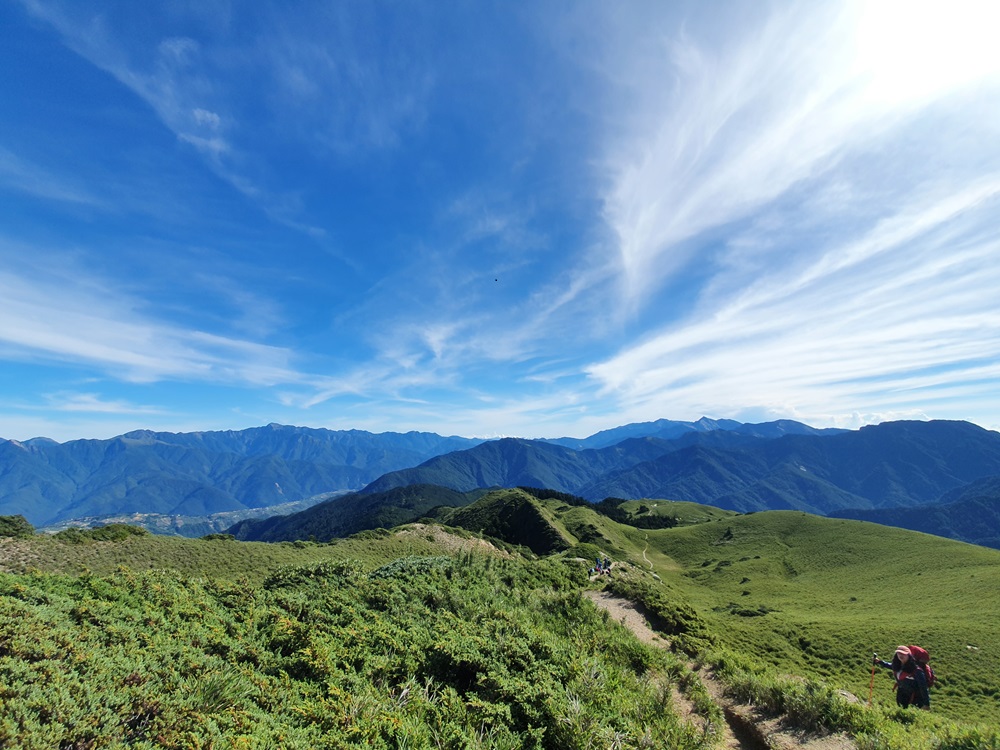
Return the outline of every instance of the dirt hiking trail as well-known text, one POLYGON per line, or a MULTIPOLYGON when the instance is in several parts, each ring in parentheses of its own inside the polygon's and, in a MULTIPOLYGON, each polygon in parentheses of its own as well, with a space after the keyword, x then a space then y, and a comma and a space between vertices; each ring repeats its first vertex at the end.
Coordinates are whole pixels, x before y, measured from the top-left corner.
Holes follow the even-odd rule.
MULTIPOLYGON (((809 734, 783 726, 781 719, 763 715, 751 706, 737 703, 726 695, 722 684, 708 668, 702 668, 696 673, 715 703, 721 708, 726 720, 719 747, 735 750, 857 750, 855 744, 848 736, 841 734, 809 734)), ((607 611, 613 619, 628 628, 644 643, 661 648, 669 648, 669 642, 653 630, 635 603, 604 591, 590 590, 583 593, 599 607, 607 611)), ((681 718, 705 731, 704 719, 697 714, 692 703, 675 687, 672 692, 674 706, 681 718)), ((696 665, 688 664, 693 672, 696 665)))

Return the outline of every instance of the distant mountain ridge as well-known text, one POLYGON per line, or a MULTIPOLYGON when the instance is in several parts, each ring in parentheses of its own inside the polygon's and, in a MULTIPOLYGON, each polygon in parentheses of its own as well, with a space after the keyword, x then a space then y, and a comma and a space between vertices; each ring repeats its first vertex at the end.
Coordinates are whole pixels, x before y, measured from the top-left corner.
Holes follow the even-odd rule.
POLYGON ((412 484, 435 484, 462 491, 488 487, 510 487, 525 485, 564 490, 598 478, 610 471, 655 458, 672 449, 672 443, 654 438, 633 438, 608 448, 576 450, 542 441, 513 438, 505 438, 475 446, 475 450, 459 451, 435 457, 414 468, 387 473, 364 488, 361 493, 374 493, 412 484))
POLYGON ((770 509, 795 509, 823 515, 838 509, 888 507, 926 503, 975 480, 1000 473, 1000 435, 966 422, 937 421, 925 422, 905 421, 869 426, 858 431, 827 434, 788 434, 770 439, 730 431, 687 434, 670 442, 648 437, 639 442, 627 440, 609 448, 576 451, 540 441, 509 439, 480 445, 461 452, 432 458, 420 466, 384 475, 363 491, 415 483, 437 484, 466 492, 474 487, 532 485, 578 494, 593 501, 612 496, 628 498, 655 497, 692 501, 743 512, 770 509), (660 453, 644 459, 635 446, 641 445, 646 454, 660 453))
POLYGON ((238 539, 258 541, 279 541, 312 539, 325 542, 335 538, 348 536, 359 531, 377 528, 391 528, 435 513, 438 509, 460 507, 475 501, 488 490, 476 490, 466 493, 431 485, 408 485, 383 492, 366 494, 354 493, 333 499, 299 512, 260 520, 253 519, 241 521, 227 530, 238 539))
POLYGON ((848 509, 831 515, 835 517, 867 521, 957 539, 971 543, 1000 549, 1000 476, 991 476, 976 481, 943 495, 937 503, 906 508, 900 507, 870 510, 848 509))
MULTIPOLYGON (((325 513, 324 534, 411 519, 437 505, 455 506, 459 500, 431 503, 402 489, 418 485, 458 493, 522 486, 545 488, 598 501, 606 498, 683 500, 741 512, 791 508, 825 516, 941 504, 929 530, 988 545, 996 535, 988 527, 975 536, 975 514, 989 519, 990 477, 1000 476, 1000 434, 963 421, 893 422, 850 431, 820 430, 788 420, 759 424, 703 419, 689 423, 666 420, 622 426, 584 439, 534 440, 514 438, 486 441, 421 433, 368 433, 270 425, 243 431, 175 434, 137 431, 107 441, 87 440, 60 444, 50 440, 0 441, 0 515, 23 515, 37 527, 82 518, 115 518, 127 513, 148 520, 147 528, 184 532, 220 523, 207 517, 251 511, 260 519, 264 509, 332 492, 352 492, 350 503, 324 503, 289 518, 303 530, 325 513), (962 495, 978 486, 980 496, 962 495)), ((248 520, 246 527, 287 522, 248 520)))
POLYGON ((130 513, 200 516, 291 502, 338 490, 358 489, 386 472, 420 463, 432 456, 474 446, 481 440, 416 432, 375 434, 359 430, 335 431, 273 424, 239 431, 180 433, 136 431, 108 440, 81 440, 59 443, 44 438, 22 442, 0 440, 0 514, 22 515, 38 527, 72 518, 130 513))
POLYGON ((788 434, 831 435, 848 431, 836 428, 817 428, 792 420, 779 420, 771 422, 754 424, 725 419, 716 420, 704 417, 694 422, 675 421, 664 419, 643 423, 635 423, 599 432, 585 439, 578 439, 566 437, 544 441, 580 450, 591 448, 598 449, 617 444, 628 438, 643 437, 651 437, 667 440, 672 440, 692 433, 729 432, 755 437, 772 439, 788 434))

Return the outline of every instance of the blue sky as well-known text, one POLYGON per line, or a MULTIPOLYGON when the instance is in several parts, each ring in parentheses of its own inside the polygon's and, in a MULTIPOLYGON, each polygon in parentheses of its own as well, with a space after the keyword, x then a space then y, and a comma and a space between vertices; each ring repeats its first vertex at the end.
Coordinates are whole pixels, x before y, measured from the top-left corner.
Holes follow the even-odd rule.
POLYGON ((992 429, 1000 427, 1000 78, 1000 8, 992 0, 829 2, 369 2, 290 3, 195 0, 157 3, 15 0, 0 7, 0 437, 105 438, 138 428, 177 431, 237 429, 274 422, 336 429, 417 430, 472 436, 581 436, 629 422, 709 416, 754 421, 784 418, 847 427, 898 418, 966 419, 992 429))

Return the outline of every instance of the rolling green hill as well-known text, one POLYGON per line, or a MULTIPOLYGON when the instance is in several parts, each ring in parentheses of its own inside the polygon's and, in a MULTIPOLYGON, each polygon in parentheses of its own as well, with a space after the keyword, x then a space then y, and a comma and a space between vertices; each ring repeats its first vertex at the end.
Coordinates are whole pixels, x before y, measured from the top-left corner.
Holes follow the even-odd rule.
POLYGON ((633 500, 625 502, 620 506, 630 515, 632 526, 638 520, 646 516, 654 516, 669 517, 675 519, 678 525, 688 525, 706 522, 712 520, 727 518, 737 514, 733 511, 725 510, 714 506, 685 501, 653 500, 633 500))
MULTIPOLYGON (((793 511, 705 516, 704 522, 663 529, 640 529, 608 519, 591 508, 530 497, 533 520, 522 537, 507 527, 499 536, 511 543, 529 546, 544 533, 537 527, 547 516, 553 529, 548 533, 570 552, 595 548, 639 572, 659 575, 657 585, 693 607, 717 644, 753 656, 785 672, 831 681, 859 696, 866 692, 871 652, 891 653, 898 643, 919 643, 930 649, 942 681, 936 692, 942 711, 981 720, 1000 715, 1000 677, 992 668, 1000 638, 1000 552, 938 537, 856 521, 825 518, 793 511)), ((505 508, 498 492, 461 512, 477 509, 476 529, 490 529, 489 510, 505 508)), ((457 514, 447 522, 463 525, 457 514)))
MULTIPOLYGON (((274 745, 286 747, 404 746, 485 747, 673 747, 708 750, 714 736, 678 722, 667 698, 670 683, 686 691, 700 684, 683 666, 689 659, 714 666, 739 699, 770 707, 803 726, 848 730, 865 750, 1000 748, 1000 677, 993 668, 1000 642, 1000 552, 909 531, 785 510, 741 515, 698 504, 645 500, 615 506, 632 518, 658 514, 678 521, 672 528, 635 528, 568 498, 507 488, 448 512, 446 522, 495 534, 516 547, 494 544, 471 531, 423 523, 370 531, 330 542, 249 543, 221 537, 196 540, 131 534, 26 538, 22 524, 6 524, 21 537, 0 540, 0 746, 40 747, 119 743, 141 746, 274 745), (885 673, 876 675, 872 708, 866 708, 873 650, 887 655, 899 643, 919 643, 929 649, 939 678, 929 713, 898 711, 885 673), (683 656, 644 648, 579 594, 596 585, 637 600, 683 656), (586 580, 595 553, 615 561, 611 574, 586 580), (848 691, 862 701, 850 704, 836 691, 848 691)), ((720 715, 703 695, 704 717, 720 715)))
MULTIPOLYGON (((941 682, 935 691, 935 711, 987 720, 1000 715, 1000 679, 992 668, 1000 626, 1000 592, 995 585, 1000 573, 1000 552, 922 534, 855 521, 827 519, 802 513, 773 511, 652 533, 649 542, 665 552, 683 568, 683 591, 722 643, 741 652, 751 652, 790 673, 830 680, 858 695, 864 695, 869 681, 868 658, 872 652, 889 653, 900 643, 920 643, 930 650, 941 682)), ((888 701, 885 677, 881 677, 881 698, 888 701)))
POLYGON ((494 491, 471 505, 451 512, 444 517, 449 524, 524 546, 541 555, 568 549, 576 540, 567 535, 546 503, 519 489, 494 491))

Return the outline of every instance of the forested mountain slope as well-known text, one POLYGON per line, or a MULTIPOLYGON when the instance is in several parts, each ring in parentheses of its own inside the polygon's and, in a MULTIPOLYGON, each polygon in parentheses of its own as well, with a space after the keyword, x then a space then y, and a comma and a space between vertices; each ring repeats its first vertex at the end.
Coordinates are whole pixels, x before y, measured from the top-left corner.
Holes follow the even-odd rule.
POLYGON ((0 439, 0 514, 22 514, 37 526, 70 518, 133 513, 197 516, 281 504, 341 489, 358 489, 388 471, 419 463, 434 455, 474 445, 480 441, 425 433, 370 433, 362 431, 337 431, 273 425, 239 431, 190 433, 156 433, 140 430, 109 440, 78 440, 61 444, 50 440, 12 441, 0 439))

